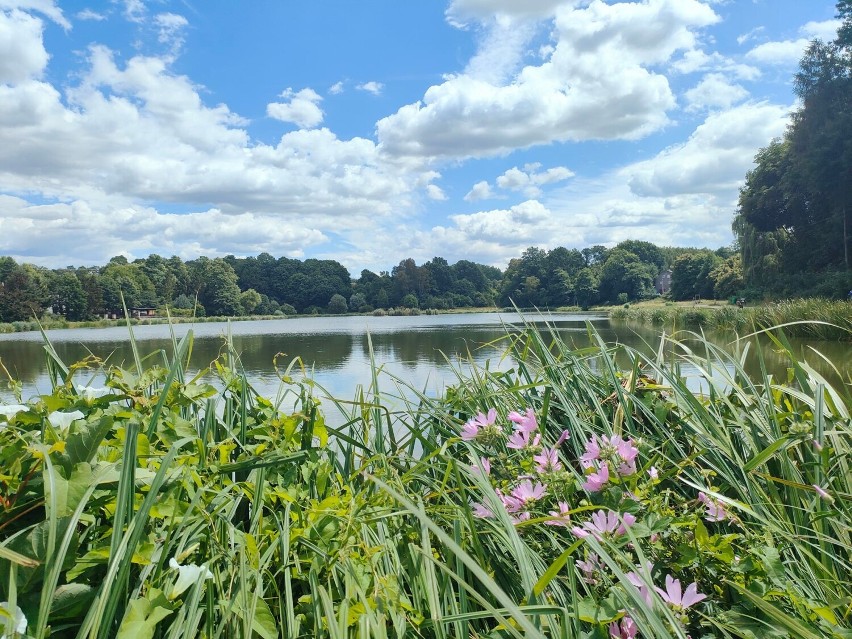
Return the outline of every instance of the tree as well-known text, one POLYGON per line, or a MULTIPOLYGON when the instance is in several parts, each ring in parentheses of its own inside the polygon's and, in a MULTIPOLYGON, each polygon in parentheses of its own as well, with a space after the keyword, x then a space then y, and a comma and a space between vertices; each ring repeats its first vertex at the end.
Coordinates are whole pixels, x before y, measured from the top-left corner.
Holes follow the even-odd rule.
POLYGON ((632 300, 651 295, 653 291, 654 267, 644 263, 633 253, 620 248, 615 248, 608 252, 606 260, 601 268, 599 290, 603 299, 612 303, 617 302, 619 294, 624 293, 632 300))
POLYGON ((240 304, 240 290, 237 284, 237 277, 232 267, 222 258, 209 259, 203 256, 188 264, 191 279, 198 288, 198 300, 208 315, 219 316, 234 316, 242 314, 242 308, 240 304))
POLYGON ((683 255, 676 260, 672 268, 672 281, 670 293, 674 300, 687 300, 697 298, 712 298, 714 294, 714 287, 715 283, 711 273, 722 263, 721 259, 709 251, 683 255))
POLYGON ((254 289, 250 288, 240 294, 239 301, 243 311, 246 314, 252 314, 258 307, 261 304, 262 300, 261 294, 254 289))
POLYGON ((328 312, 334 314, 341 314, 349 311, 346 299, 342 295, 335 293, 330 299, 328 305, 328 312))
POLYGON ((87 318, 88 302, 86 293, 76 274, 72 271, 64 271, 54 274, 50 279, 49 288, 51 308, 55 314, 63 315, 67 319, 71 321, 79 321, 87 318))
POLYGON ((39 280, 37 272, 28 264, 17 266, 8 273, 0 286, 0 321, 8 322, 32 320, 34 318, 40 317, 49 298, 43 282, 39 280))
POLYGON ((577 305, 581 306, 585 310, 598 301, 599 289, 598 291, 599 283, 598 279, 593 269, 588 268, 581 269, 577 276, 574 287, 577 305))

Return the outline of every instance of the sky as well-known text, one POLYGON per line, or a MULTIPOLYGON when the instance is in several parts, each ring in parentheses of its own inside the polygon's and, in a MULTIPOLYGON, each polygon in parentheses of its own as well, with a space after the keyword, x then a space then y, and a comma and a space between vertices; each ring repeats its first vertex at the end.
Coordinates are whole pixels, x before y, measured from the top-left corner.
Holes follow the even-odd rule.
POLYGON ((579 248, 636 238, 667 246, 719 247, 730 245, 738 192, 758 150, 783 133, 796 102, 791 83, 800 57, 811 38, 834 39, 838 25, 834 0, 324 0, 0 0, 0 255, 51 268, 105 264, 112 257, 259 255, 339 260, 356 278, 362 269, 388 270, 409 256, 419 264, 439 255, 452 263, 464 259, 503 268, 529 246, 579 248))

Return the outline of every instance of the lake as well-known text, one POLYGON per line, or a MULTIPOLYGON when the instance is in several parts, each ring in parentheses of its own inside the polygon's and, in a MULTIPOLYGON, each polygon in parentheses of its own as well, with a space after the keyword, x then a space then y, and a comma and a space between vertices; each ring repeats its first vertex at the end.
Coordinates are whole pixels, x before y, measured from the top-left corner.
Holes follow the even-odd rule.
MULTIPOLYGON (((453 365, 469 355, 475 362, 505 369, 513 363, 501 358, 502 349, 492 344, 506 335, 507 327, 518 326, 524 320, 550 323, 564 340, 579 347, 588 345, 587 323, 593 325, 606 342, 619 342, 650 354, 658 346, 660 329, 612 324, 606 315, 595 313, 558 313, 541 315, 506 313, 470 313, 398 317, 384 316, 302 317, 287 319, 174 325, 175 334, 180 338, 192 328, 195 335, 191 364, 196 371, 206 367, 219 356, 228 330, 251 382, 262 395, 273 398, 281 387, 272 363, 276 353, 283 353, 278 364, 285 366, 295 357, 301 357, 311 376, 335 398, 352 399, 358 386, 370 384, 370 341, 376 363, 430 395, 438 395, 446 384, 454 383, 453 365)), ((93 354, 110 364, 131 367, 133 359, 127 327, 53 330, 46 332, 60 357, 69 364, 93 354)), ((25 400, 50 391, 42 338, 39 332, 0 334, 0 361, 12 375, 23 383, 25 400)), ((817 369, 837 384, 841 379, 811 349, 817 349, 833 363, 847 381, 852 370, 852 348, 846 343, 793 340, 795 348, 817 369)), ((134 334, 143 357, 164 349, 171 354, 170 329, 167 325, 134 326, 134 334)), ((770 372, 780 378, 786 377, 786 361, 767 345, 763 352, 770 372)), ((724 345, 733 342, 734 334, 708 334, 709 339, 724 345)), ((103 383, 84 370, 77 382, 98 386, 103 383)), ((692 387, 701 387, 694 368, 685 367, 682 374, 695 377, 692 387)), ((754 356, 745 365, 752 374, 760 373, 754 356)), ((1 384, 0 399, 13 401, 6 384, 1 384)))

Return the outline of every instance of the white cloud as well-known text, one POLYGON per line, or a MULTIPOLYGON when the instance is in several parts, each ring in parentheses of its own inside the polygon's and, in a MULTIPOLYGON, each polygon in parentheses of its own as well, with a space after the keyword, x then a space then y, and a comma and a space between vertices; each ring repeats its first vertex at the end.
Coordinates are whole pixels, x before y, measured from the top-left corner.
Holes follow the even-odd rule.
POLYGON ((8 13, 0 11, 0 84, 16 84, 41 75, 47 64, 49 57, 43 45, 42 38, 43 24, 41 20, 21 11, 15 10, 8 13))
POLYGON ((448 199, 446 195, 442 189, 438 186, 433 184, 428 184, 426 187, 426 193, 429 198, 436 201, 444 201, 448 199))
POLYGON ((285 98, 286 102, 267 104, 267 116, 283 121, 294 123, 303 128, 314 128, 323 121, 323 113, 318 104, 323 98, 312 89, 306 88, 295 93, 291 87, 280 93, 280 97, 285 98))
POLYGON ((6 10, 13 11, 18 10, 39 12, 67 30, 71 28, 71 24, 64 16, 62 11, 56 4, 55 0, 0 0, 0 10, 6 10))
POLYGON ((78 12, 75 16, 78 20, 89 21, 94 21, 98 22, 106 20, 106 15, 97 12, 91 9, 87 8, 78 12))
POLYGON ((488 20, 496 14, 500 16, 520 18, 534 18, 539 19, 551 16, 559 6, 567 4, 574 5, 579 3, 573 0, 525 0, 521 2, 517 0, 452 0, 447 11, 447 17, 451 24, 458 26, 466 25, 469 20, 488 20))
POLYGON ((480 181, 473 185, 470 191, 464 196, 464 200, 469 202, 494 198, 495 196, 490 185, 487 181, 480 181))
POLYGON ((789 108, 765 103, 747 103, 725 111, 712 113, 699 125, 686 142, 669 147, 652 159, 626 167, 623 172, 633 193, 642 196, 670 196, 688 194, 711 194, 722 193, 735 194, 747 171, 757 150, 784 132, 788 119, 789 108))
POLYGON ((449 216, 456 228, 469 241, 495 241, 505 244, 519 245, 538 237, 542 227, 552 228, 549 224, 552 218, 551 212, 537 200, 528 200, 508 209, 500 209, 468 214, 464 214, 449 216))
POLYGON ((122 0, 124 7, 124 15, 127 20, 131 22, 142 23, 145 19, 145 14, 147 13, 147 9, 143 0, 122 0))
POLYGON ((344 90, 344 83, 341 81, 339 81, 334 84, 328 89, 329 94, 336 95, 341 94, 344 90))
POLYGON ((761 74, 760 70, 753 66, 737 62, 715 51, 709 54, 699 48, 688 51, 671 65, 673 70, 683 74, 712 71, 721 72, 741 80, 757 80, 761 74))
POLYGON ((698 111, 708 109, 729 108, 735 104, 748 98, 749 92, 740 85, 729 82, 725 75, 718 73, 712 73, 704 76, 699 84, 685 92, 684 96, 687 102, 687 111, 698 111))
POLYGON ((555 141, 602 139, 637 139, 662 127, 669 121, 665 113, 676 105, 666 77, 649 69, 668 60, 676 51, 693 49, 697 41, 693 30, 715 23, 719 17, 706 5, 696 0, 649 0, 645 3, 608 5, 597 1, 582 9, 573 10, 569 4, 556 9, 553 54, 539 66, 526 66, 507 84, 496 84, 464 74, 450 77, 444 83, 427 89, 422 102, 407 105, 377 123, 377 134, 384 150, 395 156, 432 157, 472 157, 492 155, 555 141))
POLYGON ((746 54, 747 58, 761 64, 792 67, 797 65, 804 52, 812 40, 817 39, 829 41, 834 39, 841 24, 841 20, 829 20, 818 22, 808 22, 798 30, 803 37, 794 40, 772 41, 761 44, 753 48, 746 54))
POLYGON ((381 95, 384 86, 382 83, 374 81, 370 81, 363 83, 356 86, 356 89, 371 93, 376 96, 381 95))
POLYGON ((160 43, 168 44, 174 53, 183 45, 183 31, 189 23, 186 18, 180 15, 172 13, 160 13, 155 16, 154 22, 158 29, 158 39, 160 43))
POLYGON ((553 167, 542 172, 537 172, 541 164, 536 163, 524 166, 524 170, 514 167, 506 171, 496 179, 496 183, 499 188, 522 192, 528 197, 532 198, 539 197, 542 193, 541 186, 547 185, 566 180, 574 176, 574 173, 565 167, 553 167))
POLYGON ((737 43, 741 45, 747 42, 755 39, 766 30, 764 26, 758 26, 748 32, 737 37, 737 43))

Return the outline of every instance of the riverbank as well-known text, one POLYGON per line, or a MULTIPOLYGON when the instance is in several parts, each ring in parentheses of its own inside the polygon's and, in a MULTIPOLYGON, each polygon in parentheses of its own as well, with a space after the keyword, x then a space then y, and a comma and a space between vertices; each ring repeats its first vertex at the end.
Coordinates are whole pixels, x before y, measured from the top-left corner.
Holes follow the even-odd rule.
POLYGON ((697 302, 646 302, 609 309, 610 320, 640 323, 664 327, 670 330, 703 328, 711 330, 730 331, 743 334, 783 325, 785 333, 792 336, 832 341, 852 341, 852 303, 819 299, 796 299, 739 308, 735 305, 709 300, 701 300, 697 302))
POLYGON ((241 372, 233 343, 217 359, 220 385, 188 378, 182 364, 193 347, 191 335, 181 340, 170 364, 113 368, 97 389, 82 384, 83 368, 50 356, 59 377, 52 393, 26 403, 0 406, 0 450, 7 462, 0 511, 0 595, 20 632, 35 637, 303 637, 352 639, 368 637, 644 637, 846 637, 852 628, 849 616, 852 506, 850 396, 845 387, 827 387, 788 352, 796 385, 777 380, 769 393, 745 374, 738 358, 694 356, 715 392, 698 401, 677 372, 626 348, 632 368, 621 373, 614 354, 626 346, 611 344, 576 351, 529 326, 512 343, 517 366, 509 373, 483 368, 460 372, 456 383, 440 397, 419 396, 393 412, 384 408, 404 381, 376 369, 355 400, 335 404, 349 415, 344 431, 327 425, 311 383, 292 383, 276 402, 257 394, 241 372))

